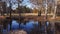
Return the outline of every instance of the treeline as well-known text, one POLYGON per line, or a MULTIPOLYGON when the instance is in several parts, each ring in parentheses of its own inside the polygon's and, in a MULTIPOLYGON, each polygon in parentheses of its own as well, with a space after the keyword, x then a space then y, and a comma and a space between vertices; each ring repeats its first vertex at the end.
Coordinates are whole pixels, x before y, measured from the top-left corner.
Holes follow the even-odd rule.
POLYGON ((17 10, 13 10, 12 14, 13 13, 31 13, 32 11, 33 10, 28 7, 24 6, 18 6, 20 7, 15 9, 17 10))
MULTIPOLYGON (((11 9, 11 13, 32 13, 32 9, 28 8, 30 7, 23 6, 19 6, 19 9, 18 6, 15 10, 11 9)), ((7 7, 7 9, 6 13, 10 13, 10 7, 7 7)))

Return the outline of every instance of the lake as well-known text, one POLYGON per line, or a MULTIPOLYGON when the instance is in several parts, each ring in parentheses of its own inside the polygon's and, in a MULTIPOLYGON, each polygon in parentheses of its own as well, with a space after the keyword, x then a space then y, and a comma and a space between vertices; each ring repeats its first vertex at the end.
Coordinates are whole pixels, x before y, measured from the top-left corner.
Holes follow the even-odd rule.
POLYGON ((36 34, 41 33, 47 33, 45 32, 47 27, 49 26, 49 22, 46 22, 46 24, 41 25, 41 23, 37 21, 31 20, 30 19, 27 23, 26 21, 26 24, 21 23, 20 25, 16 20, 12 20, 11 30, 10 29, 10 25, 8 23, 8 28, 6 29, 2 29, 2 33, 5 34, 6 34, 11 31, 12 29, 12 31, 17 30, 23 30, 27 32, 27 34, 34 34, 32 33, 36 34), (46 27, 45 28, 45 26, 46 26, 46 27))

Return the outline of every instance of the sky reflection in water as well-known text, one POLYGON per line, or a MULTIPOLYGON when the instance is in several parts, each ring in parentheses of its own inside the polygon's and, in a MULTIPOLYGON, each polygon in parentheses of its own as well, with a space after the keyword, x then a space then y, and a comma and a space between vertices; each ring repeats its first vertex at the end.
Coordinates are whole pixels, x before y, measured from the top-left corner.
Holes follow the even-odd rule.
MULTIPOLYGON (((20 29, 22 29, 28 32, 30 32, 33 28, 34 30, 34 23, 37 27, 38 25, 38 21, 35 21, 35 22, 32 20, 30 20, 30 21, 25 24, 27 25, 21 24, 20 25, 20 29)), ((12 23, 12 30, 18 30, 19 28, 19 23, 15 20, 13 20, 12 23)), ((8 23, 8 31, 10 31, 10 25, 8 23)), ((7 31, 3 29, 4 34, 7 32, 7 31)), ((48 22, 46 23, 47 25, 48 27, 48 22)))
MULTIPOLYGON (((22 24, 20 24, 20 28, 24 30, 27 30, 28 31, 34 28, 34 21, 30 20, 27 24, 26 22, 26 25, 22 24)), ((18 29, 19 27, 19 23, 16 22, 18 21, 13 20, 12 23, 12 29, 15 30, 13 29, 18 29)), ((38 25, 38 22, 36 20, 36 25, 38 25)))

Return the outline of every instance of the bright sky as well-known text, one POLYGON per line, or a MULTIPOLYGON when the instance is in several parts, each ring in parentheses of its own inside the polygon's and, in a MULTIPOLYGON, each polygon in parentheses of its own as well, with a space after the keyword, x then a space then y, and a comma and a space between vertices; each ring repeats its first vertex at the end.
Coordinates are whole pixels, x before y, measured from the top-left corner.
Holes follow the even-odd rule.
MULTIPOLYGON (((30 8, 34 8, 31 6, 33 6, 32 2, 31 4, 29 0, 24 0, 22 3, 23 6, 25 6, 25 5, 30 8)), ((18 7, 18 4, 13 5, 15 4, 13 4, 12 8, 13 10, 17 8, 15 7, 18 7)))
MULTIPOLYGON (((33 8, 38 6, 32 4, 32 3, 29 2, 32 0, 24 0, 22 3, 23 6, 25 6, 25 5, 30 8, 33 8)), ((14 0, 10 0, 10 1, 15 3, 16 4, 12 4, 12 8, 13 10, 17 8, 18 7, 18 3, 17 2, 19 1, 14 0)), ((38 5, 37 2, 37 0, 36 2, 34 1, 32 1, 38 5)), ((9 1, 7 0, 2 0, 7 2, 9 1)), ((49 2, 52 2, 52 0, 49 0, 49 2)), ((9 6, 8 2, 7 5, 8 6, 9 6)), ((45 5, 45 2, 44 3, 45 5)))

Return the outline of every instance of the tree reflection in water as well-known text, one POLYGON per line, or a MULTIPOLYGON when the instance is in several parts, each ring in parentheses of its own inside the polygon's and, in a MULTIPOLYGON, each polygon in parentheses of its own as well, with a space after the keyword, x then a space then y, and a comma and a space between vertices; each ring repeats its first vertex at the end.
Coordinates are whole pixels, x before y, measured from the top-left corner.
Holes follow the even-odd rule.
MULTIPOLYGON (((46 34, 47 33, 53 34, 50 31, 51 26, 49 25, 49 22, 46 22, 46 23, 45 22, 38 22, 38 21, 35 21, 35 22, 33 20, 29 20, 29 22, 26 22, 26 24, 22 23, 19 25, 19 23, 16 20, 12 20, 12 25, 11 25, 12 27, 11 27, 12 30, 19 30, 20 29, 20 30, 23 30, 27 32, 27 34, 46 34), (47 31, 47 32, 44 32, 47 31), (19 26, 21 26, 19 27, 19 26), (49 32, 48 32, 49 31, 49 32)), ((10 25, 8 24, 8 28, 7 29, 8 30, 8 33, 10 31, 10 25)), ((7 33, 7 31, 5 31, 5 29, 3 29, 3 32, 4 34, 7 33)))
MULTIPOLYGON (((30 21, 25 24, 25 26, 22 22, 20 25, 20 29, 22 29, 28 32, 29 33, 34 27, 33 23, 34 25, 34 21, 30 20, 30 21)), ((18 30, 19 26, 19 24, 16 20, 12 20, 12 22, 11 29, 14 30, 18 30)), ((11 25, 7 24, 8 28, 7 27, 9 33, 10 30, 10 26, 11 25)), ((4 34, 7 33, 6 29, 3 29, 3 32, 4 34)), ((36 25, 38 25, 37 23, 36 25)))

